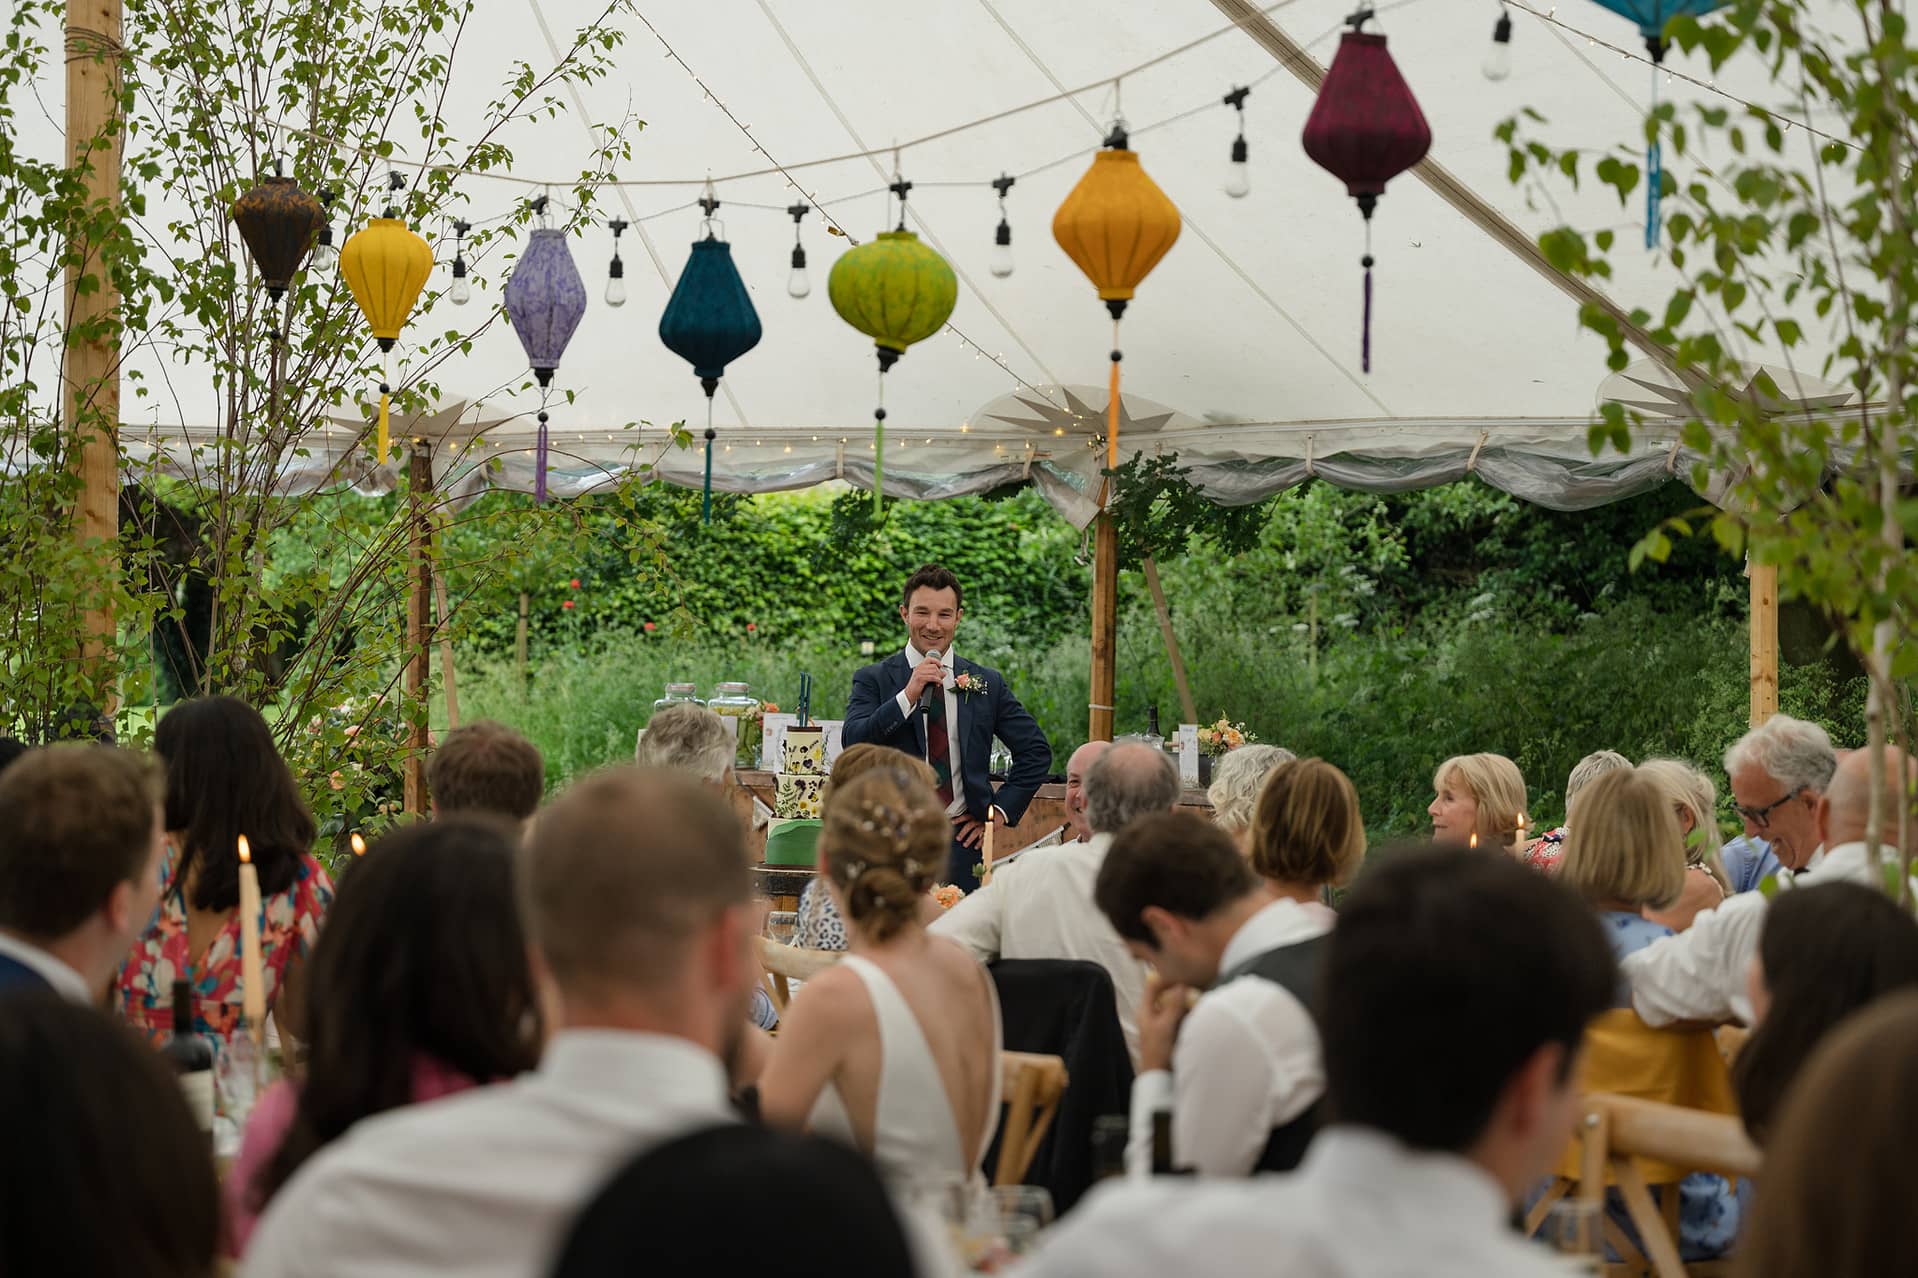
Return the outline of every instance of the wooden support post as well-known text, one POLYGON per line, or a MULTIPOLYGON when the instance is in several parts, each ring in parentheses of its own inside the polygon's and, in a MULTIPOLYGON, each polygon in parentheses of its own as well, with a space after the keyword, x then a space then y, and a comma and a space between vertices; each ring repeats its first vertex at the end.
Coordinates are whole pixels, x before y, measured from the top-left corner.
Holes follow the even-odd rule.
POLYGON ((435 570, 431 576, 437 605, 437 628, 442 666, 448 730, 457 729, 460 721, 456 687, 450 612, 444 575, 435 570))
POLYGON ((1750 580, 1750 726, 1757 727, 1778 712, 1778 615, 1777 566, 1747 561, 1747 574, 1750 580))
MULTIPOLYGON (((122 142, 120 123, 122 0, 67 0, 65 40, 67 79, 65 164, 83 183, 91 225, 110 225, 119 221, 122 142), (111 222, 93 220, 95 207, 107 209, 111 222)), ((85 435, 72 463, 80 485, 71 531, 80 544, 112 543, 118 532, 119 343, 110 335, 74 336, 64 348, 63 424, 70 437, 77 429, 85 435)), ((79 334, 112 318, 121 303, 99 245, 77 228, 64 283, 68 329, 79 334)), ((116 645, 115 614, 104 586, 82 616, 80 662, 101 690, 97 704, 110 713, 116 700, 112 692, 116 645)), ((100 566, 103 582, 118 576, 117 556, 100 566)))
POLYGON ((1197 723, 1198 719, 1195 702, 1190 689, 1184 662, 1170 616, 1168 604, 1161 583, 1155 559, 1149 555, 1144 558, 1142 567, 1145 580, 1152 597, 1173 673, 1185 723, 1197 723))
POLYGON ((420 717, 410 730, 403 774, 403 801, 406 812, 417 815, 427 812, 428 800, 424 775, 427 749, 431 645, 432 526, 429 503, 432 496, 431 452, 428 444, 421 439, 411 443, 408 502, 410 507, 409 572, 410 589, 407 610, 407 664, 404 677, 404 690, 420 717))
POLYGON ((1100 513, 1095 524, 1094 575, 1091 610, 1090 711, 1088 741, 1110 741, 1113 737, 1116 646, 1117 530, 1108 513, 1100 513))
POLYGON ((528 628, 529 594, 523 590, 519 595, 519 605, 516 635, 516 668, 520 689, 524 693, 527 670, 528 646, 528 628))

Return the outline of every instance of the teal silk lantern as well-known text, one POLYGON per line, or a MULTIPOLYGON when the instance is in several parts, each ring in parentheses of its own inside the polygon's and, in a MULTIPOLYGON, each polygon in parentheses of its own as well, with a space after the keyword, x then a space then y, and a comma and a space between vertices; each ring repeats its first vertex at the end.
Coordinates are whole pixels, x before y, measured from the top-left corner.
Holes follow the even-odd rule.
MULTIPOLYGON (((705 471, 702 501, 702 520, 710 523, 713 441, 712 400, 727 365, 754 348, 763 336, 760 320, 731 256, 730 245, 708 230, 706 238, 691 245, 691 253, 661 318, 658 331, 663 344, 692 365, 708 400, 705 440, 705 471)), ((707 200, 708 223, 718 200, 707 200)))
POLYGON ((899 226, 843 254, 834 264, 828 279, 829 298, 836 312, 851 326, 876 341, 882 402, 875 410, 874 472, 873 489, 875 515, 882 509, 884 429, 883 376, 910 346, 936 333, 948 321, 957 301, 957 278, 952 266, 905 227, 905 201, 912 184, 901 179, 891 184, 890 190, 899 197, 899 226))

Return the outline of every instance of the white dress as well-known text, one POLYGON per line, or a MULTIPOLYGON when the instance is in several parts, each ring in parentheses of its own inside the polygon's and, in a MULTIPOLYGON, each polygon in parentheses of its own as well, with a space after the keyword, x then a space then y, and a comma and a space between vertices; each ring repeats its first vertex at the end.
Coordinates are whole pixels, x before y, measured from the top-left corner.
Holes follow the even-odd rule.
MULTIPOLYGON (((977 1162, 967 1165, 956 1118, 937 1063, 919 1021, 893 981, 872 961, 850 953, 842 962, 862 979, 873 1007, 879 1034, 881 1058, 871 1157, 896 1192, 911 1197, 937 1193, 952 1185, 981 1181, 977 1162)), ((857 1138, 851 1118, 835 1085, 829 1080, 809 1116, 811 1130, 856 1146, 857 1138)), ((992 1093, 978 1147, 982 1157, 999 1120, 1001 1028, 996 992, 987 979, 993 1021, 992 1093)))

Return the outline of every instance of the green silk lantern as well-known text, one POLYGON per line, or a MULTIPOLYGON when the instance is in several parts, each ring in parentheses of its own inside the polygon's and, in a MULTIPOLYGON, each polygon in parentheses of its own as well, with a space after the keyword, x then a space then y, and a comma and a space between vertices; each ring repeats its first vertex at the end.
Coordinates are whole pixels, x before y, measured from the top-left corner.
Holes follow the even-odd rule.
POLYGON ((846 253, 835 262, 828 279, 829 298, 836 312, 852 327, 874 339, 881 378, 880 404, 875 411, 875 455, 873 488, 875 513, 882 508, 884 427, 883 376, 909 347, 937 332, 949 320, 957 301, 957 276, 948 262, 904 227, 904 201, 911 184, 900 180, 891 187, 901 200, 901 225, 846 253))

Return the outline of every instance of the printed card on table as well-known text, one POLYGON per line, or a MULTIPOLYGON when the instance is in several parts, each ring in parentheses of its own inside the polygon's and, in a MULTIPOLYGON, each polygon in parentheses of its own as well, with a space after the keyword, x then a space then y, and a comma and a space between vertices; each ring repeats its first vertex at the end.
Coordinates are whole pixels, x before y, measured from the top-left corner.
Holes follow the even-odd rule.
POLYGON ((1190 786, 1197 786, 1199 782, 1199 760, 1201 751, 1198 740, 1198 724, 1180 724, 1178 728, 1179 756, 1179 765, 1182 782, 1190 786))

